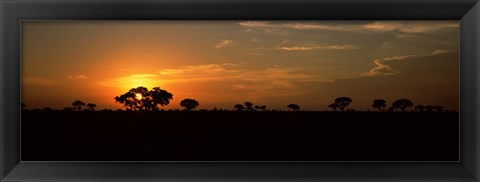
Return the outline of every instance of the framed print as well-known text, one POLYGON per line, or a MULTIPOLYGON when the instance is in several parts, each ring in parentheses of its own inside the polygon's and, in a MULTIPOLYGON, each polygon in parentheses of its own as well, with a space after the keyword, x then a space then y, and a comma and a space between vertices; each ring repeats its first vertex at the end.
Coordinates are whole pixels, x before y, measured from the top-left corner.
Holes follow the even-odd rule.
POLYGON ((353 181, 408 180, 478 181, 478 81, 479 8, 478 1, 416 1, 366 2, 337 1, 102 1, 2 1, 1 96, 1 181, 133 180, 185 180, 189 181, 216 180, 353 181))

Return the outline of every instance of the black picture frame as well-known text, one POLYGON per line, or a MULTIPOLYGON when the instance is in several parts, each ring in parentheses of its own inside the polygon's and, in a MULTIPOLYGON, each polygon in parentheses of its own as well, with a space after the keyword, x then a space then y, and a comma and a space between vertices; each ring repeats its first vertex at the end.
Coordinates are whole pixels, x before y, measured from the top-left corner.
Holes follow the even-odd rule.
POLYGON ((84 0, 0 0, 0 71, 0 181, 117 181, 121 180, 142 181, 443 181, 472 182, 480 180, 479 124, 480 108, 479 96, 480 62, 480 4, 478 0, 392 0, 388 1, 376 0, 177 0, 84 0), (460 20, 460 80, 461 147, 460 162, 240 162, 30 162, 20 161, 20 21, 25 20, 157 20, 157 19, 180 20, 400 20, 460 20))

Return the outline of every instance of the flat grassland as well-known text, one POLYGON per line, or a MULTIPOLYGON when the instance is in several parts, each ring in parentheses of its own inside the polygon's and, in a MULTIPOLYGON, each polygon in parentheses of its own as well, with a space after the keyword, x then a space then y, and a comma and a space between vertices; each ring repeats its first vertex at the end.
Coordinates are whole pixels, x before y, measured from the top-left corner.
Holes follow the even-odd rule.
POLYGON ((21 157, 23 161, 455 161, 459 160, 459 112, 315 112, 301 111, 291 112, 283 111, 247 112, 225 111, 165 111, 145 113, 104 111, 86 112, 40 111, 22 111, 21 128, 21 157))

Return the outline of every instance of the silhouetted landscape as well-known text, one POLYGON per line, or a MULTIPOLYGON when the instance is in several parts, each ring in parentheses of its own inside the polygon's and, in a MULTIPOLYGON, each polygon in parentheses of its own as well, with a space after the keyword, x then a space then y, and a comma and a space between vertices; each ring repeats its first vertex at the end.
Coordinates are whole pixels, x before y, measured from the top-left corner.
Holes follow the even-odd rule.
MULTIPOLYGON (((346 97, 339 97, 330 106, 333 111, 302 111, 298 104, 288 104, 285 110, 268 110, 266 106, 255 106, 250 102, 233 105, 232 110, 193 110, 200 104, 194 99, 185 99, 181 103, 185 110, 161 110, 156 106, 168 104, 173 94, 156 87, 150 91, 143 87, 137 87, 114 99, 126 106, 126 110, 105 110, 95 111, 95 104, 87 104, 78 100, 73 102, 72 106, 59 111, 48 108, 22 111, 22 160, 31 161, 41 160, 64 161, 93 161, 98 160, 119 161, 296 161, 458 161, 459 133, 459 113, 455 112, 414 107, 412 101, 401 99, 394 101, 390 109, 386 109, 385 101, 380 99, 373 101, 372 107, 379 111, 356 111, 345 109, 353 99, 346 97)), ((428 108, 442 108, 430 106, 428 108)))
POLYGON ((266 20, 196 21, 157 20, 153 21, 24 21, 21 25, 21 112, 21 160, 26 161, 459 161, 460 59, 460 22, 456 20, 415 21, 357 20, 286 20, 270 21, 266 20))

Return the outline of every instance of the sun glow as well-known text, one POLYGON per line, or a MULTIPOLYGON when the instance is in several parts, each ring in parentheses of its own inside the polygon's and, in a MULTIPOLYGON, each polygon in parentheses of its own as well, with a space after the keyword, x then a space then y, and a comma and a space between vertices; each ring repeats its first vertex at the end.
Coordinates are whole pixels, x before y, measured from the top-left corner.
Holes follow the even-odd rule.
POLYGON ((125 82, 127 83, 124 85, 128 85, 128 88, 136 88, 141 86, 150 89, 154 87, 158 86, 158 81, 154 78, 138 78, 134 79, 127 79, 125 82), (131 84, 128 84, 129 83, 131 84))
POLYGON ((137 93, 136 95, 135 93, 135 98, 139 100, 142 100, 143 96, 139 93, 137 93))

